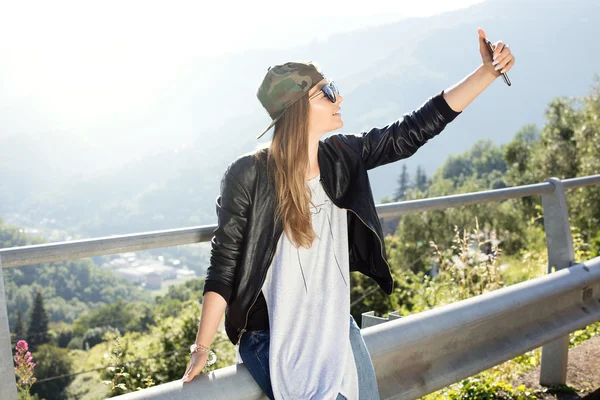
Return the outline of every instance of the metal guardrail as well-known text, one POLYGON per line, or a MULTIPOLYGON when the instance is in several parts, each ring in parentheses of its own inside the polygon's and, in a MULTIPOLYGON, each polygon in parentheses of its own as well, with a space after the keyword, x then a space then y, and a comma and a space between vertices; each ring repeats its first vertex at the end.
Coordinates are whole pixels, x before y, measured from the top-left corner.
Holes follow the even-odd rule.
MULTIPOLYGON (((600 319, 600 256, 593 259, 560 271, 427 311, 381 323, 361 330, 375 369, 381 399, 415 399, 435 391, 557 339, 600 319)), ((242 363, 199 375, 189 384, 176 381, 115 397, 121 400, 156 399, 185 400, 199 397, 208 400, 243 399, 249 400, 267 399, 242 363)))
MULTIPOLYGON (((50 262, 76 259, 99 255, 117 254, 131 251, 135 251, 210 241, 217 224, 123 235, 117 235, 97 238, 0 249, 0 257, 3 268, 8 268, 50 262)), ((376 205, 376 209, 381 218, 399 216, 412 213, 491 202, 534 195, 552 194, 554 189, 554 184, 549 180, 543 183, 493 190, 416 200, 376 205)), ((567 179, 561 181, 565 188, 571 189, 600 183, 600 174, 587 177, 567 179)))
MULTIPOLYGON (((600 183, 600 174, 586 177, 563 180, 551 178, 542 183, 517 187, 379 205, 376 210, 382 218, 410 213, 476 204, 541 194, 550 268, 555 267, 557 271, 546 276, 436 309, 364 329, 363 333, 375 365, 382 398, 412 399, 440 388, 544 344, 542 355, 541 384, 565 384, 568 349, 568 333, 600 319, 598 304, 587 300, 598 298, 598 260, 562 271, 575 263, 564 190, 600 183), (466 341, 459 337, 459 326, 442 330, 439 323, 443 321, 459 321, 479 334, 466 341), (549 297, 537 287, 552 288, 547 282, 571 288, 569 293, 552 291, 555 297, 549 297), (587 295, 585 317, 577 308, 575 300, 585 288, 587 295), (494 312, 485 318, 477 308, 468 306, 478 301, 494 312), (436 352, 428 352, 416 338, 420 335, 429 339, 427 346, 437 348, 436 352), (502 339, 501 344, 483 341, 483 332, 502 339), (407 331, 419 333, 412 342, 401 342, 407 331), (516 288, 526 288, 537 294, 535 299, 523 292, 514 292, 516 288), (529 300, 529 308, 523 309, 523 303, 513 301, 511 296, 529 300), (427 329, 438 331, 438 335, 423 336, 427 329), (518 327, 524 331, 522 335, 506 329, 518 327), (446 343, 450 353, 444 352, 440 343, 446 343), (465 345, 471 349, 460 357, 465 345), (563 310, 553 314, 547 308, 563 310), (508 319, 509 314, 518 319, 514 322, 508 319), (404 358, 403 354, 413 354, 412 358, 404 358), (404 364, 405 370, 394 372, 404 364), (467 353, 479 354, 476 358, 467 353), (402 345, 402 353, 396 350, 402 345)), ((194 227, 37 245, 0 249, 0 399, 17 400, 2 270, 6 268, 49 262, 210 241, 216 225, 194 227)), ((183 391, 180 382, 172 382, 120 397, 133 398, 186 398, 197 395, 199 389, 206 399, 229 398, 262 398, 260 390, 244 367, 240 364, 221 369, 205 376, 200 376, 183 391)))
POLYGON ((364 331, 368 347, 375 365, 381 398, 414 399, 435 391, 567 335, 600 319, 600 256, 578 265, 478 296, 437 308, 377 325, 364 331))

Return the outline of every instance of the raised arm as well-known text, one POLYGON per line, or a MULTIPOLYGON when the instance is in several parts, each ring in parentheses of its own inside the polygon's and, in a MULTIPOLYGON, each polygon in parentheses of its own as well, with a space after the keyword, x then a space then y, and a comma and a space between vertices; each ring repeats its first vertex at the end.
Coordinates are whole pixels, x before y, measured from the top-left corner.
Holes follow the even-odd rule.
POLYGON ((486 88, 502 73, 508 72, 515 65, 515 58, 508 46, 500 40, 491 46, 495 49, 491 56, 485 42, 486 35, 482 29, 478 27, 479 43, 479 49, 483 62, 471 73, 457 83, 430 98, 416 110, 404 115, 398 120, 381 128, 377 127, 357 135, 342 135, 346 141, 360 153, 366 168, 370 169, 412 156, 416 151, 430 139, 438 134, 455 118, 486 88))
POLYGON ((370 169, 393 162, 410 157, 423 145, 430 139, 440 133, 448 123, 455 119, 460 113, 453 110, 444 99, 442 91, 429 99, 414 111, 405 114, 399 119, 383 127, 374 127, 368 131, 353 135, 344 135, 348 143, 360 153, 366 169, 370 169))

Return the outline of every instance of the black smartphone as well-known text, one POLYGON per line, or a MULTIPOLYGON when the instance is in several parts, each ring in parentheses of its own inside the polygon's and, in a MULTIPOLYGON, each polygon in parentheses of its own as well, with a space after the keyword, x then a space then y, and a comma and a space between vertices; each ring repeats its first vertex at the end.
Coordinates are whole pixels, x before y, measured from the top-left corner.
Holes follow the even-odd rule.
MULTIPOLYGON (((493 57, 494 50, 491 42, 486 38, 484 38, 484 40, 487 46, 491 56, 493 57)), ((505 82, 508 86, 511 86, 511 83, 506 73, 503 73, 502 75, 505 82)))

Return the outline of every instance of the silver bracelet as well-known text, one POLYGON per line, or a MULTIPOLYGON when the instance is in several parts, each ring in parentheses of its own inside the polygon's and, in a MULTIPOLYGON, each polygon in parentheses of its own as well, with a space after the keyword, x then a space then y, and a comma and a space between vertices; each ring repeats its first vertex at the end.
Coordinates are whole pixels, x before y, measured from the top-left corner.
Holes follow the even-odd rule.
POLYGON ((211 350, 205 346, 194 343, 190 347, 190 355, 200 350, 205 352, 206 353, 210 356, 210 358, 207 362, 207 366, 209 366, 215 363, 217 358, 215 353, 211 350))

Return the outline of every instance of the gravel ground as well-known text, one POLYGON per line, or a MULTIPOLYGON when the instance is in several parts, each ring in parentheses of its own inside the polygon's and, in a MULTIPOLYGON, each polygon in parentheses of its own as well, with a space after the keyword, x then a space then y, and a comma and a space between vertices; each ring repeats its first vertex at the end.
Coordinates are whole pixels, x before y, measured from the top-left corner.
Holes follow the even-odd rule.
POLYGON ((569 351, 567 375, 567 386, 574 391, 554 391, 549 388, 545 388, 539 385, 540 368, 539 366, 523 375, 516 380, 512 382, 514 387, 523 384, 535 390, 538 398, 546 400, 547 399, 570 400, 575 399, 600 400, 600 337, 598 336, 587 340, 569 351))

